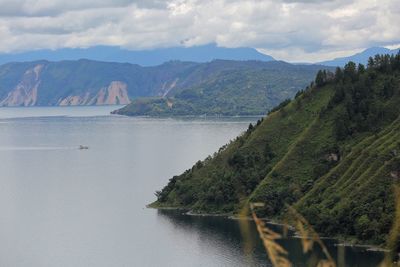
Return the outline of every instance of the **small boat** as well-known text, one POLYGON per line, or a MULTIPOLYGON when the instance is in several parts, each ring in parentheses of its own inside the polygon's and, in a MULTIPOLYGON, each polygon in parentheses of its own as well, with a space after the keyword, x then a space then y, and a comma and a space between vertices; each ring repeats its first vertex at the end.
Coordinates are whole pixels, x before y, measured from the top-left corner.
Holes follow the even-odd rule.
POLYGON ((81 150, 89 149, 89 147, 87 146, 80 145, 79 148, 81 150))

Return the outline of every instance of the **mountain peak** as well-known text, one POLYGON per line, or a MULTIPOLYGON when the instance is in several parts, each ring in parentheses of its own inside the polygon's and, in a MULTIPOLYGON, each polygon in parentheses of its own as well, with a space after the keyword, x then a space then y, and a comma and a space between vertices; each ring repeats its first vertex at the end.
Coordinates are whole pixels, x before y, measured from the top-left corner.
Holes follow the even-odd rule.
POLYGON ((371 47, 366 49, 359 53, 372 52, 386 52, 384 51, 388 52, 392 50, 389 49, 384 47, 374 46, 376 47, 371 47))
POLYGON ((321 62, 317 63, 322 65, 329 66, 344 66, 347 62, 352 61, 358 64, 359 63, 366 65, 368 61, 369 57, 373 57, 377 54, 394 54, 398 53, 399 49, 400 48, 394 49, 393 50, 383 47, 370 47, 360 52, 350 56, 344 57, 334 58, 336 59, 321 62))

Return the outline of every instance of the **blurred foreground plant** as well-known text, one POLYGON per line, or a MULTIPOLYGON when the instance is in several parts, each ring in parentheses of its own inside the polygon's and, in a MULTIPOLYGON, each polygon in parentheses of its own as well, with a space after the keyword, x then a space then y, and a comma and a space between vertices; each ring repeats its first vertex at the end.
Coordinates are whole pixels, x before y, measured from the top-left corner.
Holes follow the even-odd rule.
MULTIPOLYGON (((267 227, 264 221, 257 217, 255 210, 255 208, 264 206, 264 203, 251 203, 250 206, 252 216, 257 227, 257 230, 272 263, 276 267, 284 267, 293 266, 287 257, 288 253, 281 245, 276 242, 277 240, 282 238, 282 235, 273 231, 267 227)), ((336 267, 335 263, 319 236, 303 216, 300 215, 296 210, 291 207, 288 207, 289 212, 288 213, 290 221, 295 226, 296 230, 300 233, 303 251, 304 254, 312 251, 314 244, 319 245, 324 254, 325 258, 318 261, 316 265, 318 267, 336 267)), ((285 222, 284 227, 284 232, 283 237, 286 237, 286 234, 288 225, 285 222)))
POLYGON ((281 235, 273 231, 266 226, 265 222, 258 218, 254 209, 256 207, 262 207, 265 205, 262 203, 251 203, 250 205, 252 216, 257 227, 257 230, 263 242, 264 246, 273 265, 277 267, 284 267, 293 266, 287 258, 288 252, 280 245, 275 241, 282 238, 281 235))
POLYGON ((400 266, 399 258, 400 254, 400 187, 397 185, 394 186, 395 204, 395 216, 391 230, 388 237, 387 244, 388 254, 387 252, 383 261, 379 267, 394 266, 400 266))
MULTIPOLYGON (((269 258, 274 267, 288 267, 293 265, 288 258, 289 253, 284 247, 277 242, 277 240, 287 237, 287 230, 290 223, 296 230, 299 233, 304 254, 311 252, 318 246, 322 250, 324 258, 322 259, 318 259, 315 263, 307 266, 326 267, 336 267, 336 264, 318 234, 307 220, 291 206, 287 206, 287 221, 284 222, 282 234, 275 232, 266 226, 265 221, 257 217, 256 209, 264 207, 265 203, 250 203, 250 212, 257 228, 258 233, 262 241, 269 258)), ((388 237, 387 244, 388 253, 386 253, 384 259, 378 267, 385 267, 400 266, 400 209, 400 186, 394 186, 395 204, 395 216, 392 227, 388 237)), ((248 214, 248 209, 244 209, 241 214, 242 216, 248 214)))

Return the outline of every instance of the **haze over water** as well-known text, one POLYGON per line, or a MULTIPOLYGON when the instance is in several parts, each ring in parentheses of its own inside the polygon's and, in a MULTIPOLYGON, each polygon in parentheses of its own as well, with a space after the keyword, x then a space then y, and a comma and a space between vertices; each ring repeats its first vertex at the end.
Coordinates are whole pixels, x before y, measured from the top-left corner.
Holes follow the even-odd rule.
MULTIPOLYGON (((183 215, 176 211, 159 211, 144 207, 155 199, 154 192, 162 188, 173 175, 179 174, 193 165, 198 159, 203 159, 246 129, 250 122, 254 122, 257 118, 180 119, 132 118, 106 115, 115 107, 52 108, 0 108, 0 266, 253 266, 269 266, 266 257, 254 228, 250 231, 250 247, 243 240, 238 222, 221 217, 204 217, 183 215), (89 150, 78 150, 79 145, 89 145, 89 150), (246 255, 244 247, 249 248, 246 255)), ((376 266, 382 255, 377 252, 367 252, 363 249, 347 248, 339 249, 328 241, 333 255, 342 254, 347 266, 376 266)), ((297 239, 284 240, 290 249, 297 266, 303 266, 300 247, 297 239)))

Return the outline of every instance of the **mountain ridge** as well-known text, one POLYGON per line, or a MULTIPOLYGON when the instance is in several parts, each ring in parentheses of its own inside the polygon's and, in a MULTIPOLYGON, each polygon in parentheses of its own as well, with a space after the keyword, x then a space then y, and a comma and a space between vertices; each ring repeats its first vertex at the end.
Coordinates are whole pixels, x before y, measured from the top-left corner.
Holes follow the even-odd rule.
POLYGON ((215 59, 240 60, 250 60, 271 61, 275 60, 271 56, 260 53, 254 48, 243 47, 233 48, 219 47, 213 43, 212 44, 189 47, 180 47, 162 48, 147 50, 130 50, 115 46, 95 46, 87 48, 64 48, 53 50, 47 49, 15 53, 0 53, 0 65, 9 62, 21 62, 41 60, 55 61, 87 59, 95 61, 137 64, 143 66, 156 66, 172 60, 187 61, 202 63, 211 61, 215 59))
MULTIPOLYGON (((202 84, 214 82, 220 84, 216 90, 220 93, 226 92, 227 88, 222 82, 224 78, 230 75, 232 79, 239 79, 243 73, 252 72, 258 75, 264 72, 270 73, 269 78, 256 78, 257 82, 263 79, 265 84, 273 80, 272 73, 277 72, 283 72, 286 78, 273 83, 279 88, 275 90, 276 102, 284 97, 292 97, 298 89, 309 83, 321 66, 296 66, 280 61, 247 61, 215 60, 205 63, 169 61, 157 66, 142 67, 136 64, 124 63, 113 63, 81 59, 76 61, 70 60, 55 62, 43 60, 30 62, 14 63, 8 63, 0 66, 0 105, 4 106, 91 105, 118 104, 125 104, 142 97, 168 97, 180 94, 188 88, 197 88, 202 84), (291 84, 292 88, 285 85, 293 74, 297 74, 291 84), (290 90, 285 94, 279 94, 279 89, 290 90), (32 78, 36 68, 38 77, 32 78)), ((237 92, 244 92, 240 87, 237 92)), ((263 108, 263 114, 267 109, 263 108)))
MULTIPOLYGON (((85 59, 94 61, 137 64, 143 66, 157 66, 169 61, 184 61, 202 63, 209 62, 213 60, 248 60, 271 61, 278 60, 269 55, 259 52, 257 49, 249 47, 240 47, 234 48, 220 47, 213 43, 209 44, 189 47, 175 47, 159 48, 139 50, 131 50, 116 46, 99 45, 86 48, 61 48, 53 50, 49 49, 45 49, 21 52, 0 53, 0 65, 11 62, 23 62, 43 60, 52 61, 75 60, 85 59)), ((355 54, 317 62, 290 63, 302 65, 309 64, 331 66, 339 66, 343 67, 349 61, 366 65, 369 57, 378 54, 396 54, 400 48, 392 49, 377 46, 364 49, 364 50, 355 54)))

